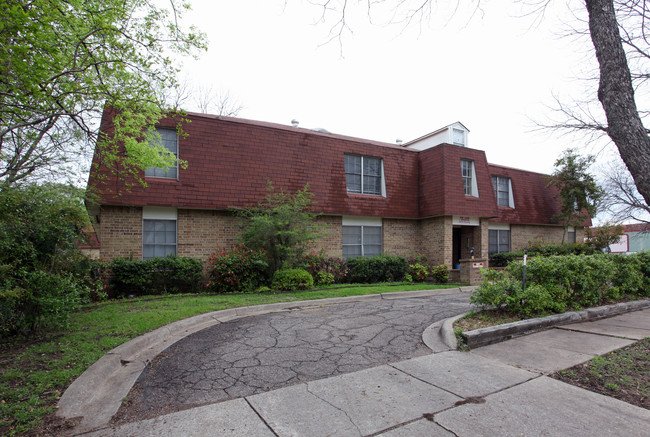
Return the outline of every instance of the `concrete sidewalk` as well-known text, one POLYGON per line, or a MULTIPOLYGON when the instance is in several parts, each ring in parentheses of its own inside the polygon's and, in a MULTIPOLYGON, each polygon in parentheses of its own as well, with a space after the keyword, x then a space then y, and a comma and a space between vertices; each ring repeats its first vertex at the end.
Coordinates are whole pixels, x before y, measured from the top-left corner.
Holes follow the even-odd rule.
POLYGON ((144 421, 94 431, 82 435, 103 436, 367 436, 586 436, 648 436, 650 432, 650 411, 549 378, 546 374, 569 367, 650 336, 650 308, 597 321, 567 325, 465 352, 446 351, 247 397, 186 410, 144 421))

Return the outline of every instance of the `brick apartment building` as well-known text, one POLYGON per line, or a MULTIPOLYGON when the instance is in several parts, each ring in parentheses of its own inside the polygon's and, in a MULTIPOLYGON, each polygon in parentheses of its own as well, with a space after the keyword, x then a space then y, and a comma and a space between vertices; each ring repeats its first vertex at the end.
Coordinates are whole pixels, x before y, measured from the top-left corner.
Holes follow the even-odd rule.
MULTIPOLYGON (((108 260, 118 257, 146 258, 173 254, 207 260, 217 246, 228 247, 237 241, 239 222, 229 209, 253 205, 264 198, 268 180, 278 189, 293 193, 308 184, 327 234, 316 243, 315 250, 323 249, 330 256, 369 256, 381 253, 406 256, 420 254, 428 256, 433 263, 454 267, 474 249, 477 259, 497 251, 520 250, 532 239, 542 238, 548 242, 561 242, 565 229, 552 218, 559 212, 559 205, 543 174, 489 164, 483 151, 467 147, 468 129, 458 122, 402 145, 391 144, 333 134, 325 131, 233 118, 191 113, 183 130, 188 135, 179 137, 174 128, 179 120, 172 118, 163 120, 157 129, 165 146, 188 164, 187 168, 149 169, 143 174, 147 187, 136 185, 127 190, 96 157, 88 185, 98 196, 98 205, 90 211, 97 220, 96 229, 101 259, 108 260)), ((582 241, 585 228, 569 229, 569 241, 582 241)), ((110 135, 112 119, 106 112, 101 129, 110 135)))

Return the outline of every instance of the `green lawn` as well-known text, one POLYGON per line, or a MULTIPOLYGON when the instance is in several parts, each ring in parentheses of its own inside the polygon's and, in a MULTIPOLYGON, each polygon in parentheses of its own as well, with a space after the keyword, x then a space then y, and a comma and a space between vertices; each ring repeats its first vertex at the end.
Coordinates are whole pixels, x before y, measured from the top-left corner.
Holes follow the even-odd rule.
POLYGON ((352 286, 287 293, 278 293, 215 295, 192 294, 117 300, 85 307, 81 310, 73 313, 66 328, 43 332, 38 337, 26 338, 4 339, 0 346, 0 435, 20 435, 38 426, 43 417, 54 411, 59 397, 71 383, 106 352, 127 341, 166 324, 195 315, 217 310, 254 305, 402 291, 447 288, 454 288, 458 285, 399 284, 395 285, 352 286))

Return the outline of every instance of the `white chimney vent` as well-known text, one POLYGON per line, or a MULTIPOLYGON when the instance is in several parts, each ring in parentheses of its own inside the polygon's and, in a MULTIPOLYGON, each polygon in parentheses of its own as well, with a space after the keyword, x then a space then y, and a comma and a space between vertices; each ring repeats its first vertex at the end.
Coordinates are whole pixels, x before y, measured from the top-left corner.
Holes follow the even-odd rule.
POLYGON ((291 125, 294 127, 298 127, 299 125, 299 121, 295 119, 292 119, 291 121, 291 125))
POLYGON ((403 144, 403 141, 400 139, 396 139, 396 143, 399 147, 400 146, 403 144))

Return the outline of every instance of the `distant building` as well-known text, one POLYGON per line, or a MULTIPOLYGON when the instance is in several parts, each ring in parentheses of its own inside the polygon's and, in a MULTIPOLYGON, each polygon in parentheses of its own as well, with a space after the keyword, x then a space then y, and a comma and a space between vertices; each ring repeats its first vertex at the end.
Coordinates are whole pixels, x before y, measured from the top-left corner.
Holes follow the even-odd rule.
MULTIPOLYGON (((531 238, 560 243, 565 230, 555 219, 561 208, 543 174, 487 163, 485 152, 467 147, 469 130, 459 122, 404 144, 392 144, 334 134, 325 131, 300 128, 297 122, 284 125, 234 118, 190 113, 184 130, 187 135, 179 138, 174 129, 179 120, 172 118, 162 120, 158 128, 164 146, 189 164, 187 168, 151 168, 142 173, 147 187, 136 185, 128 191, 106 167, 96 152, 88 187, 98 195, 99 206, 90 212, 97 218, 96 228, 101 259, 108 260, 118 257, 147 258, 172 254, 207 260, 217 246, 228 247, 235 243, 239 220, 230 210, 255 204, 264 198, 268 180, 278 189, 294 192, 308 184, 327 234, 316 242, 315 249, 323 249, 327 255, 340 257, 369 256, 380 254, 410 255, 423 254, 436 264, 445 264, 452 268, 474 248, 476 258, 497 252, 522 250, 531 238)), ((100 129, 110 135, 112 131, 112 115, 106 111, 100 129)), ((584 227, 568 229, 572 241, 584 239, 584 227)))
POLYGON ((624 235, 622 235, 618 242, 609 246, 610 253, 633 253, 640 252, 644 250, 650 250, 650 224, 642 223, 633 224, 623 225, 624 235))

